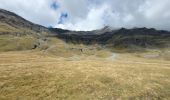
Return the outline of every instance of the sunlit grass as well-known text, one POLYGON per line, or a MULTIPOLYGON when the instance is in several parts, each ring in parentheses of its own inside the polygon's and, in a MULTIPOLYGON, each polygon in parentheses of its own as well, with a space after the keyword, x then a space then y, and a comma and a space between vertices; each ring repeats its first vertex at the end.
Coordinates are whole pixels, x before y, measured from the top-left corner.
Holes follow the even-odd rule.
POLYGON ((26 50, 30 50, 34 47, 34 43, 35 45, 37 41, 34 37, 30 36, 27 36, 19 37, 7 35, 8 36, 0 36, 0 51, 11 51, 26 50))
POLYGON ((140 57, 133 56, 132 54, 119 54, 115 60, 111 60, 103 58, 99 59, 96 57, 85 57, 78 60, 60 57, 50 56, 43 53, 31 51, 25 52, 16 52, 0 53, 0 99, 17 99, 28 100, 33 99, 35 100, 50 99, 83 100, 89 100, 87 99, 97 100, 102 99, 100 100, 129 99, 134 99, 138 100, 141 99, 145 100, 170 99, 170 62, 165 60, 147 59, 140 57))

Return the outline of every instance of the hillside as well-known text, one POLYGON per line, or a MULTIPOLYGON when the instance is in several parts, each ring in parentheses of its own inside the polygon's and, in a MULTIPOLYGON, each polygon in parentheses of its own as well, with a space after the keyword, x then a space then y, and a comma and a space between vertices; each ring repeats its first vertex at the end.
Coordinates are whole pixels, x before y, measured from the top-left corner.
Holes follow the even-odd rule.
MULTIPOLYGON (((83 44, 76 44, 78 45, 73 44, 69 44, 64 41, 56 36, 56 32, 55 32, 51 29, 49 29, 43 26, 38 25, 28 21, 25 19, 11 12, 4 10, 0 9, 0 51, 16 51, 35 50, 49 54, 55 55, 58 56, 62 56, 67 57, 75 55, 75 54, 80 55, 82 54, 89 55, 96 53, 97 55, 101 55, 96 51, 102 52, 104 51, 105 53, 105 50, 99 50, 95 48, 100 48, 100 46, 92 47, 87 46, 83 44), (83 49, 83 53, 82 51, 83 49)), ((57 34, 59 34, 65 32, 65 30, 59 29, 57 29, 57 34)), ((106 51, 106 56, 108 53, 108 51, 106 51)), ((67 33, 68 31, 68 30, 66 31, 67 33)))
MULTIPOLYGON (((3 39, 1 39, 2 43, 1 45, 6 45, 2 42, 5 41, 5 43, 11 43, 10 41, 17 41, 21 40, 19 43, 22 41, 21 36, 27 40, 30 41, 28 47, 23 47, 24 49, 34 49, 40 47, 44 47, 44 43, 45 44, 46 44, 50 47, 47 42, 47 40, 55 39, 54 38, 63 40, 67 43, 78 44, 90 45, 94 45, 96 44, 103 48, 103 47, 108 49, 120 51, 141 51, 141 50, 149 48, 150 49, 155 48, 159 49, 160 48, 169 48, 170 40, 170 32, 166 31, 153 29, 144 28, 124 29, 126 28, 118 29, 114 30, 109 27, 106 27, 100 30, 88 31, 72 31, 55 28, 51 28, 49 29, 43 26, 38 25, 28 21, 21 17, 11 12, 4 10, 0 9, 0 33, 2 38, 3 36, 3 39), (4 39, 7 35, 7 34, 16 36, 17 40, 14 39, 9 41, 10 40, 4 40, 4 39)), ((20 43, 19 46, 24 44, 20 43)), ((16 47, 16 44, 12 45, 16 47)), ((20 49, 22 46, 18 48, 20 49)), ((45 47, 47 49, 48 47, 45 47)), ((16 49, 15 47, 14 50, 16 49)))
POLYGON ((125 49, 130 49, 130 50, 136 47, 143 48, 165 48, 170 47, 169 42, 170 44, 170 33, 169 31, 157 30, 152 28, 150 29, 146 28, 142 28, 126 29, 125 28, 114 30, 106 30, 104 27, 103 29, 95 31, 83 32, 68 31, 64 31, 59 33, 58 32, 57 30, 53 30, 57 35, 59 38, 63 39, 67 42, 75 43, 75 44, 79 43, 90 44, 99 44, 106 47, 106 48, 125 49))
POLYGON ((0 10, 0 51, 9 51, 26 50, 30 50, 34 48, 35 48, 36 44, 38 44, 38 38, 44 37, 47 33, 48 35, 48 29, 42 26, 34 24, 33 23, 28 21, 21 17, 11 12, 1 9, 0 10))
MULTIPOLYGON (((38 25, 26 20, 26 19, 23 18, 11 12, 1 9, 0 10, 0 21, 2 26, 5 27, 5 26, 8 27, 9 30, 7 31, 7 30, 5 31, 4 29, 4 32, 9 32, 8 31, 10 32, 10 30, 15 32, 24 31, 28 31, 26 30, 31 31, 39 32, 48 31, 48 29, 42 26, 38 25)), ((0 31, 3 32, 3 30, 0 31)))

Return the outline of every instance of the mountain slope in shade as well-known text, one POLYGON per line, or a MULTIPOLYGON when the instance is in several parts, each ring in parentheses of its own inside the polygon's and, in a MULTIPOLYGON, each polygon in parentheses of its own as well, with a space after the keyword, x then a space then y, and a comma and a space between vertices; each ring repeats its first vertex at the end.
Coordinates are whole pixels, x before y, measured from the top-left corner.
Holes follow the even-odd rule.
POLYGON ((170 47, 170 32, 168 31, 161 30, 157 30, 153 28, 149 29, 147 28, 143 28, 125 29, 125 28, 114 30, 105 30, 105 28, 100 30, 87 32, 72 32, 74 31, 65 32, 58 34, 57 30, 56 32, 57 36, 62 39, 63 39, 68 42, 76 43, 95 44, 100 44, 110 48, 110 47, 113 48, 132 49, 136 47, 147 48, 163 48, 170 47), (99 33, 101 34, 98 34, 99 33))
POLYGON ((146 28, 142 28, 126 29, 125 28, 119 29, 114 30, 107 26, 102 29, 98 30, 90 31, 73 31, 55 28, 47 28, 43 26, 35 24, 26 20, 23 18, 11 12, 1 9, 0 10, 0 34, 3 35, 3 39, 1 39, 1 49, 3 45, 8 46, 12 44, 12 48, 13 47, 17 48, 16 45, 19 45, 19 49, 28 44, 32 46, 27 46, 30 48, 24 48, 24 50, 27 49, 37 48, 46 45, 45 47, 46 49, 51 47, 51 44, 46 43, 51 40, 51 38, 59 39, 66 41, 66 43, 83 44, 88 45, 92 45, 97 44, 104 48, 115 49, 122 50, 120 49, 137 50, 136 48, 143 50, 140 48, 168 48, 170 43, 170 32, 161 30, 157 30, 152 28, 150 29, 146 28), (9 40, 12 38, 5 36, 6 38, 4 41, 4 35, 8 35, 7 34, 16 36, 20 39, 13 40, 9 40), (24 38, 28 39, 29 40, 25 43, 19 43, 25 40, 24 38))

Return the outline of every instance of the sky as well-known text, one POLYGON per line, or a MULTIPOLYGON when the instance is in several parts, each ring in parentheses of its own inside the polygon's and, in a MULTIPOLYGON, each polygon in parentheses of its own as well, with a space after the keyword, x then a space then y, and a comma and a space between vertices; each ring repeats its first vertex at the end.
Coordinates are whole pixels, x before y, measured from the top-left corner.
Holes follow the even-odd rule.
POLYGON ((42 25, 48 27, 60 28, 72 30, 83 31, 88 31, 102 28, 105 26, 109 26, 116 29, 124 27, 125 28, 143 27, 160 29, 165 30, 170 30, 170 0, 0 0, 0 8, 11 11, 34 23, 42 25))

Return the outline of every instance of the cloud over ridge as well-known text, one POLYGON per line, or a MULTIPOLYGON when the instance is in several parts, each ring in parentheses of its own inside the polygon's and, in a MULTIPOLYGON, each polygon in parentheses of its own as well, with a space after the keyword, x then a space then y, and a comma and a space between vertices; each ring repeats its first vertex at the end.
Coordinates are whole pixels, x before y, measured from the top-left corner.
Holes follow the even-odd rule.
POLYGON ((92 30, 101 28, 105 26, 110 26, 114 28, 118 28, 123 27, 127 28, 140 27, 144 27, 161 29, 170 30, 170 0, 0 0, 0 8, 8 10, 14 12, 27 19, 35 23, 43 25, 48 27, 49 26, 68 29, 73 30, 92 30))

